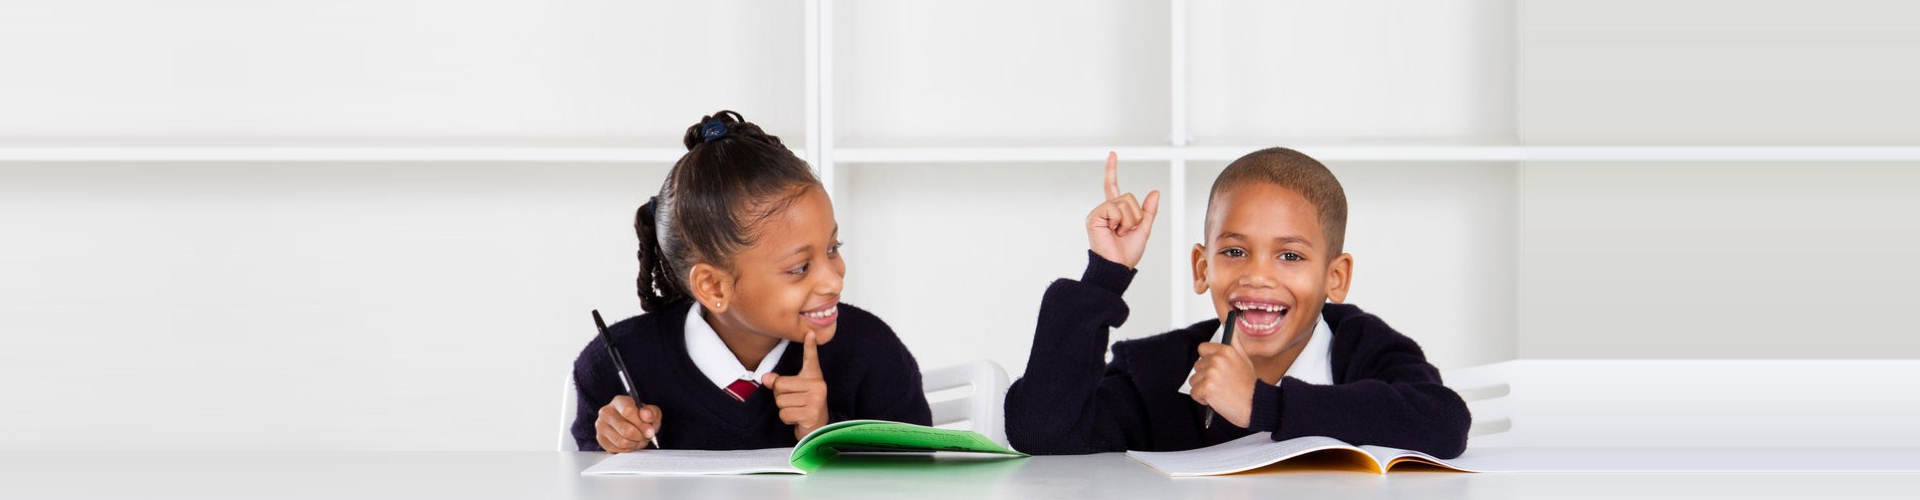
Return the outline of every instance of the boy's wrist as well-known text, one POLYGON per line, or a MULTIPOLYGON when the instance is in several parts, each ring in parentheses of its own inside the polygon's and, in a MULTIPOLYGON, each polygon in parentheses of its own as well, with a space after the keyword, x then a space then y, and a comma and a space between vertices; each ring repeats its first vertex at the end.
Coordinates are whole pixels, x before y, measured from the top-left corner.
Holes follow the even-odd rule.
POLYGON ((1089 262, 1080 280, 1081 282, 1093 285, 1110 291, 1117 295, 1123 295, 1137 271, 1119 263, 1108 260, 1089 249, 1088 254, 1089 262))
POLYGON ((1270 385, 1256 381, 1250 413, 1248 429, 1257 432, 1273 432, 1278 430, 1283 401, 1283 392, 1280 384, 1270 385))

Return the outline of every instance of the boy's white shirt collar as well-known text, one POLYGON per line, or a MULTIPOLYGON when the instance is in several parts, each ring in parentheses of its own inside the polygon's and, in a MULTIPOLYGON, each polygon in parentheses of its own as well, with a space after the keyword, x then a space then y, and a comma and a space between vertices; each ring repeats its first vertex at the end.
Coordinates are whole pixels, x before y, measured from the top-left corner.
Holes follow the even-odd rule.
MULTIPOLYGON (((1332 385, 1332 370, 1330 362, 1330 328, 1322 316, 1317 322, 1300 356, 1294 360, 1285 373, 1283 377, 1292 377, 1311 384, 1332 385)), ((1222 340, 1226 324, 1222 324, 1215 332, 1210 342, 1218 343, 1222 340)), ((1191 387, 1189 382, 1184 381, 1178 392, 1190 395, 1191 387)), ((1194 371, 1190 369, 1188 379, 1192 378, 1194 371)))
POLYGON ((710 324, 705 321, 701 313, 701 305, 695 301, 683 327, 688 354, 696 366, 717 388, 724 389, 736 380, 745 379, 759 385, 762 376, 771 372, 791 341, 782 339, 761 361, 756 369, 749 371, 745 369, 710 324))

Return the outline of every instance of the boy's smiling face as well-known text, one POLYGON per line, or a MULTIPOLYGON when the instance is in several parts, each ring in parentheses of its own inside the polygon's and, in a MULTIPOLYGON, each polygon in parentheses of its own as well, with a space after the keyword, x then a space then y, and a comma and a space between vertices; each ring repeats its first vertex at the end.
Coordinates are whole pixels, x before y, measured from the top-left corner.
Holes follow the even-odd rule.
POLYGON ((1262 380, 1276 381, 1303 349, 1326 301, 1344 302, 1353 262, 1348 254, 1333 255, 1316 207, 1298 192, 1270 182, 1252 181, 1230 186, 1215 194, 1207 212, 1205 243, 1196 246, 1192 255, 1196 294, 1210 292, 1216 315, 1224 323, 1229 312, 1240 311, 1233 343, 1247 352, 1262 380))

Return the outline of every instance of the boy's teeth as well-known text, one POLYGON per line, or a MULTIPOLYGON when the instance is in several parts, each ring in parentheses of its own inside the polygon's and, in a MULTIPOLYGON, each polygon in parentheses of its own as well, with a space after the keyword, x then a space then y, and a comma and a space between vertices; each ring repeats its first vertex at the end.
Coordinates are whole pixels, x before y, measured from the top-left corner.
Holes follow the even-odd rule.
POLYGON ((1235 308, 1241 311, 1253 312, 1255 311, 1273 313, 1270 320, 1263 323, 1253 323, 1254 318, 1263 316, 1258 314, 1243 315, 1238 320, 1239 327, 1255 330, 1268 330, 1278 325, 1285 316, 1288 308, 1282 305, 1262 303, 1237 302, 1233 304, 1235 308))
POLYGON ((1257 330, 1263 330, 1271 328, 1277 325, 1282 320, 1277 317, 1273 320, 1264 324, 1254 324, 1243 318, 1239 319, 1240 325, 1247 328, 1257 330))

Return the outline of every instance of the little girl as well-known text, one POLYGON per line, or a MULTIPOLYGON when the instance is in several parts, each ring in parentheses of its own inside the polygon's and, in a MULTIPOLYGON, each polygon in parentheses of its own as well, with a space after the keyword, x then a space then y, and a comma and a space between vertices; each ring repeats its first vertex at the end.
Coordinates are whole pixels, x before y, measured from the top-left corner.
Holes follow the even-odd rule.
POLYGON ((602 341, 591 340, 575 361, 574 375, 579 401, 572 433, 581 449, 620 453, 649 447, 720 450, 789 447, 813 429, 844 419, 876 419, 930 425, 930 413, 915 359, 885 323, 868 312, 839 302, 845 271, 833 206, 811 168, 773 137, 732 111, 721 111, 688 128, 684 141, 689 150, 673 167, 658 195, 639 208, 634 225, 639 238, 638 294, 645 314, 616 323, 608 328, 645 404, 627 396, 602 341))

